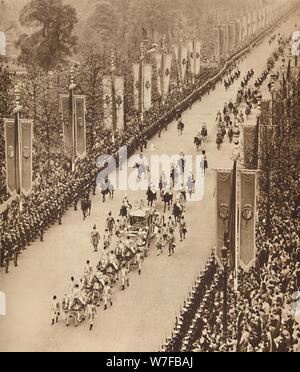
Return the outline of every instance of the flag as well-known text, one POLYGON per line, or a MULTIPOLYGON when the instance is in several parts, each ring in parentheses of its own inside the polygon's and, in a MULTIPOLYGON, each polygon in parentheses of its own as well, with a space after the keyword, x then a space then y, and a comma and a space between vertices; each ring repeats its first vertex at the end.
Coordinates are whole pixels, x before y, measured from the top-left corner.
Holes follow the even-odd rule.
POLYGON ((76 95, 74 99, 75 99, 75 119, 76 141, 76 153, 78 157, 82 159, 86 156, 86 120, 85 116, 86 112, 86 98, 87 97, 83 96, 76 95))
POLYGON ((144 95, 143 99, 144 107, 145 110, 149 110, 151 108, 152 104, 152 65, 150 64, 144 64, 144 80, 143 78, 144 83, 144 87, 143 91, 144 95))
POLYGON ((216 193, 216 202, 217 224, 217 245, 216 247, 217 251, 216 253, 218 258, 221 260, 221 250, 224 246, 225 242, 229 240, 229 235, 228 237, 229 229, 230 204, 231 192, 231 171, 218 170, 216 184, 217 182, 216 193))
POLYGON ((163 56, 162 54, 158 54, 156 55, 157 67, 157 74, 158 88, 158 92, 160 96, 167 96, 169 91, 169 85, 170 81, 171 69, 172 58, 173 58, 172 54, 167 54, 164 56, 164 60, 163 61, 163 56))
POLYGON ((134 82, 133 80, 134 88, 134 106, 137 111, 141 110, 140 109, 139 99, 140 83, 140 64, 138 63, 133 63, 133 74, 134 82))
POLYGON ((124 130, 124 77, 118 75, 115 79, 115 83, 116 101, 116 106, 117 114, 116 112, 117 122, 117 128, 120 132, 124 130))
POLYGON ((188 48, 180 45, 181 46, 175 46, 174 49, 175 54, 176 58, 178 72, 179 80, 180 82, 184 82, 184 81, 186 70, 188 59, 188 48))
POLYGON ((196 56, 195 63, 195 74, 198 75, 200 74, 201 70, 201 41, 199 40, 198 39, 195 43, 195 54, 196 52, 195 58, 196 56))
POLYGON ((271 123, 270 118, 271 120, 271 111, 270 104, 271 106, 270 100, 264 100, 262 101, 261 102, 261 111, 260 124, 263 125, 270 125, 271 123))
POLYGON ((14 119, 4 119, 5 137, 5 142, 6 164, 6 181, 7 189, 8 193, 12 196, 18 191, 18 179, 17 175, 18 161, 18 146, 17 131, 16 124, 14 119))
POLYGON ((31 120, 21 119, 20 122, 20 154, 21 162, 20 160, 21 188, 21 193, 27 197, 32 192, 32 188, 33 184, 32 181, 33 177, 32 160, 32 153, 33 147, 32 143, 33 131, 33 121, 31 120))
POLYGON ((73 126, 71 114, 72 102, 70 99, 69 95, 61 95, 59 96, 60 102, 60 110, 63 129, 64 144, 64 148, 66 155, 72 158, 73 154, 73 140, 74 136, 73 131, 73 126))
POLYGON ((104 128, 108 129, 112 129, 113 125, 112 108, 112 85, 111 76, 104 76, 102 81, 103 85, 103 103, 104 123, 104 128))
POLYGON ((195 58, 194 54, 195 54, 194 48, 194 44, 193 40, 189 40, 187 44, 188 52, 188 60, 190 68, 190 71, 193 75, 195 72, 195 67, 194 62, 195 58))
POLYGON ((257 154, 254 154, 255 149, 256 133, 256 125, 243 125, 243 145, 244 164, 245 168, 250 169, 255 169, 257 165, 255 162, 257 154))
POLYGON ((162 74, 162 54, 157 53, 156 56, 157 75, 157 87, 158 93, 161 97, 162 95, 162 74))
POLYGON ((245 14, 242 18, 242 41, 243 41, 247 40, 248 36, 248 22, 247 17, 245 14))
POLYGON ((255 265, 256 251, 256 215, 257 217, 256 208, 257 182, 257 176, 256 172, 250 172, 247 170, 242 169, 240 172, 241 176, 240 201, 240 214, 239 218, 240 232, 240 249, 239 247, 240 254, 239 261, 240 265, 245 271, 249 271, 251 267, 255 265))
POLYGON ((237 163, 235 160, 233 170, 231 174, 231 185, 230 202, 229 217, 228 226, 229 244, 229 249, 232 266, 236 267, 235 266, 236 260, 236 245, 237 223, 237 163))

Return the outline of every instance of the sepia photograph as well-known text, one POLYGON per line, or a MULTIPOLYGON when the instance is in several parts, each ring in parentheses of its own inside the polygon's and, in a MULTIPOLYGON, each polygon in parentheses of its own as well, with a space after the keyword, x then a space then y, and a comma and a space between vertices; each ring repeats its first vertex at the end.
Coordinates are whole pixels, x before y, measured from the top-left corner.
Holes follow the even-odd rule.
POLYGON ((202 353, 294 353, 300 351, 300 0, 0 0, 0 353, 46 353, 100 352, 100 368, 126 368, 132 370, 167 367, 199 369, 202 353))

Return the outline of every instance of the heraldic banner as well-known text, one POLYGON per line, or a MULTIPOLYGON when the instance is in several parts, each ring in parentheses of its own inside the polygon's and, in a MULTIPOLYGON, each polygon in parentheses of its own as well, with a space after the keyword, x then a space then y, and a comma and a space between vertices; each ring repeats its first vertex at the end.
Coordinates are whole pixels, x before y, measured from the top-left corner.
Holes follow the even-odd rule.
POLYGON ((86 156, 86 121, 85 117, 86 109, 86 100, 85 96, 81 96, 77 95, 75 96, 76 118, 76 153, 78 157, 82 159, 86 156))
POLYGON ((216 254, 219 259, 221 259, 221 249, 224 245, 224 240, 228 234, 230 209, 232 178, 232 172, 228 171, 218 170, 217 173, 217 190, 216 201, 217 207, 216 205, 217 219, 217 241, 216 254))
POLYGON ((201 41, 199 40, 198 39, 195 43, 195 51, 196 55, 195 66, 195 74, 198 75, 200 74, 201 70, 201 41))
POLYGON ((145 110, 149 110, 151 108, 152 104, 152 65, 150 64, 144 64, 144 108, 145 110))
POLYGON ((243 141, 244 147, 243 145, 244 151, 244 164, 247 169, 251 169, 255 166, 254 161, 255 140, 256 134, 256 125, 244 125, 243 128, 243 141))
POLYGON ((162 76, 162 54, 156 54, 157 73, 157 87, 158 93, 161 97, 162 93, 162 86, 161 82, 162 76))
POLYGON ((102 81, 103 85, 103 116, 104 126, 107 130, 112 128, 112 120, 113 122, 112 113, 112 85, 111 76, 104 76, 102 81))
POLYGON ((10 195, 14 195, 17 191, 18 187, 17 183, 18 183, 17 171, 18 165, 17 157, 18 145, 17 133, 15 125, 15 119, 4 119, 5 136, 6 164, 6 174, 7 190, 10 195))
POLYGON ((115 86, 116 98, 117 118, 117 128, 120 132, 124 130, 124 77, 119 76, 115 78, 115 86))
POLYGON ((21 146, 20 150, 21 160, 20 165, 21 163, 21 191, 25 197, 31 193, 33 184, 32 183, 33 176, 32 163, 32 153, 33 147, 32 143, 33 129, 33 121, 29 120, 21 119, 20 126, 20 140, 21 146))
POLYGON ((241 170, 241 174, 240 207, 241 208, 240 217, 240 265, 245 271, 249 271, 250 268, 255 264, 256 248, 256 199, 257 177, 256 172, 250 172, 246 170, 241 170))
POLYGON ((134 86, 133 84, 134 94, 134 106, 137 111, 139 111, 140 107, 139 99, 140 81, 140 64, 138 63, 134 63, 133 66, 133 74, 134 82, 133 80, 134 86))
POLYGON ((60 110, 62 117, 63 130, 64 142, 64 147, 66 155, 70 157, 70 158, 74 155, 72 154, 73 148, 73 138, 74 136, 73 131, 72 118, 70 115, 70 105, 72 104, 70 101, 69 95, 61 95, 59 96, 60 100, 60 110))

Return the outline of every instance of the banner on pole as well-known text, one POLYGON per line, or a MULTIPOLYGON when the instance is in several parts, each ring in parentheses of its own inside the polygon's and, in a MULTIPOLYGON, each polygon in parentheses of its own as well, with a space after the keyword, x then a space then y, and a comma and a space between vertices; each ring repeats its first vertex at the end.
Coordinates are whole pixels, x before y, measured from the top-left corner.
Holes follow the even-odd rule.
POLYGON ((75 97, 75 110, 76 116, 75 114, 76 121, 75 119, 76 141, 76 152, 77 156, 81 159, 85 157, 86 155, 86 116, 85 118, 86 112, 86 97, 77 95, 75 97))
POLYGON ((217 188, 216 186, 217 193, 216 197, 217 229, 217 240, 216 253, 217 257, 221 260, 221 250, 224 245, 225 241, 229 239, 229 226, 230 208, 231 194, 232 172, 224 170, 217 170, 217 188))
POLYGON ((144 108, 145 110, 149 110, 151 108, 152 104, 152 65, 150 64, 144 64, 144 108))
POLYGON ((240 265, 245 271, 249 271, 251 267, 255 265, 256 251, 256 200, 257 180, 257 176, 256 172, 250 172, 246 170, 241 170, 240 173, 241 180, 240 201, 240 233, 240 265))
POLYGON ((32 160, 32 153, 33 147, 32 143, 33 131, 33 120, 20 119, 20 152, 21 162, 20 160, 21 187, 21 193, 27 197, 32 191, 33 184, 32 181, 33 177, 32 160))
POLYGON ((195 43, 195 62, 195 74, 198 75, 200 74, 201 70, 201 41, 199 40, 198 39, 195 43))
POLYGON ((116 106, 117 114, 116 113, 117 119, 117 128, 120 132, 124 130, 124 77, 118 75, 115 79, 116 102, 116 106))
POLYGON ((140 80, 140 64, 138 63, 133 63, 133 76, 134 82, 133 80, 134 88, 134 106, 137 111, 139 111, 140 107, 139 100, 140 80))
POLYGON ((244 125, 243 128, 243 140, 244 164, 247 169, 252 169, 254 165, 254 153, 255 145, 256 129, 256 125, 244 125))
POLYGON ((160 53, 156 54, 156 58, 157 74, 157 87, 158 93, 161 97, 162 95, 162 81, 161 83, 162 77, 162 54, 158 54, 160 53))
POLYGON ((70 100, 69 95, 61 95, 59 96, 60 104, 60 110, 62 122, 63 130, 64 146, 65 154, 71 158, 73 156, 72 151, 73 153, 73 138, 74 136, 73 131, 72 118, 70 114, 70 100))
POLYGON ((104 123, 104 128, 108 129, 112 129, 113 125, 112 108, 112 85, 111 76, 104 76, 102 80, 103 84, 103 109, 104 117, 103 115, 104 123))
POLYGON ((6 184, 8 193, 12 196, 17 192, 17 171, 16 167, 18 166, 17 161, 16 151, 18 151, 17 130, 16 132, 15 121, 14 119, 4 119, 5 141, 6 165, 6 184))

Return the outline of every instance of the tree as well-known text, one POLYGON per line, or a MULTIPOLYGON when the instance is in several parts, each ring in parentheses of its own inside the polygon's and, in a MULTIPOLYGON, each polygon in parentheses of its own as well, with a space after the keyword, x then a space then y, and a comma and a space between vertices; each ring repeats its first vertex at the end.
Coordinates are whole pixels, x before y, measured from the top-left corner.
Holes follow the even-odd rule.
POLYGON ((33 0, 23 8, 20 15, 20 22, 23 27, 37 29, 30 35, 24 34, 19 38, 18 45, 21 51, 19 59, 20 63, 31 66, 35 63, 48 72, 61 63, 65 62, 66 58, 73 54, 77 41, 77 37, 72 33, 77 22, 76 10, 72 6, 63 4, 62 0, 33 0))

